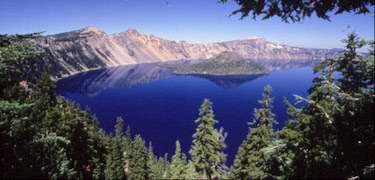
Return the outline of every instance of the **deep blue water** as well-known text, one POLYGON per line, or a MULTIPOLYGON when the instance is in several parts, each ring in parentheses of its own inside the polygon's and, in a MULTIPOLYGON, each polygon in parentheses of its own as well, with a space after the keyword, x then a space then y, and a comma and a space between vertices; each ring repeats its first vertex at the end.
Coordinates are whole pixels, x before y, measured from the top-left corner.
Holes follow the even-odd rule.
POLYGON ((228 166, 232 163, 239 146, 246 137, 249 131, 247 123, 252 121, 254 108, 260 107, 256 100, 260 100, 265 85, 270 84, 273 89, 271 96, 275 97, 273 111, 279 124, 274 126, 275 129, 281 129, 287 120, 286 107, 283 102, 285 96, 292 103, 294 99, 293 93, 306 97, 314 75, 311 67, 298 68, 272 71, 269 75, 257 77, 252 76, 230 77, 223 77, 209 76, 199 77, 187 75, 183 76, 172 75, 172 70, 152 64, 145 65, 135 65, 104 69, 83 73, 58 81, 57 86, 57 93, 80 104, 83 109, 88 106, 97 117, 102 128, 107 132, 113 132, 117 117, 122 116, 126 124, 131 126, 132 135, 139 134, 148 142, 152 141, 154 151, 159 157, 168 152, 170 158, 174 153, 176 140, 180 141, 182 150, 187 154, 190 148, 193 134, 197 126, 194 122, 198 117, 198 110, 205 97, 213 101, 214 118, 219 121, 215 128, 223 127, 228 134, 226 141, 228 146, 225 151, 228 155, 228 166))

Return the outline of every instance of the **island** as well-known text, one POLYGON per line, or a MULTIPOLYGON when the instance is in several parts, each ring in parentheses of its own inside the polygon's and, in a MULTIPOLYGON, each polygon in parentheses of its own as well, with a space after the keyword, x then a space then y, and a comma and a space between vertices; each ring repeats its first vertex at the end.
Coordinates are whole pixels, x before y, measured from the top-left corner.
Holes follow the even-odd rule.
POLYGON ((270 72, 266 68, 261 65, 254 62, 248 59, 243 58, 242 56, 235 52, 229 51, 225 51, 212 58, 198 63, 192 64, 188 64, 177 67, 174 71, 174 74, 181 75, 193 74, 210 75, 222 76, 227 75, 256 75, 267 74, 270 72))

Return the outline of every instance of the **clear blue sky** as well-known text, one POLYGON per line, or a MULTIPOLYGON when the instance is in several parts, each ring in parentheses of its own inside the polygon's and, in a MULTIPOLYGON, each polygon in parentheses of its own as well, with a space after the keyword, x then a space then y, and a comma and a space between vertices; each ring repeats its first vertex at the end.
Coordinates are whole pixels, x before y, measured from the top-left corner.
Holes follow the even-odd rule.
POLYGON ((374 39, 374 15, 362 15, 344 14, 331 17, 331 22, 326 21, 315 17, 306 19, 303 23, 282 23, 278 17, 263 21, 259 20, 255 21, 250 17, 239 21, 239 15, 233 16, 229 18, 224 16, 239 8, 235 3, 218 4, 216 0, 0 0, 0 34, 27 33, 41 31, 46 31, 46 35, 75 30, 90 26, 96 27, 109 34, 122 32, 130 28, 135 29, 141 33, 150 34, 169 39, 201 43, 221 42, 249 37, 263 37, 267 40, 279 44, 286 44, 294 46, 321 48, 341 48, 345 45, 340 42, 345 37, 348 24, 362 37, 366 39, 374 39))

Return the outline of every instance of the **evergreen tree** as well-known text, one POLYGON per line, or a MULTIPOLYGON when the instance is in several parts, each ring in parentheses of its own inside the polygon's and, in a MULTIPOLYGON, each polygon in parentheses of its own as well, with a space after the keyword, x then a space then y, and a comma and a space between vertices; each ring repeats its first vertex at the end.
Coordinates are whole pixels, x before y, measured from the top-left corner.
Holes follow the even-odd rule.
MULTIPOLYGON (((4 92, 8 90, 13 88, 14 86, 18 86, 19 82, 26 79, 26 77, 31 75, 26 74, 24 70, 25 67, 21 66, 26 61, 33 57, 39 56, 43 52, 35 50, 35 39, 40 36, 41 33, 34 33, 30 34, 19 35, 21 34, 14 35, 0 35, 0 96, 1 99, 8 99, 8 97, 4 96, 4 92)), ((10 93, 11 96, 14 93, 10 93)))
POLYGON ((115 131, 116 135, 115 137, 111 139, 110 143, 109 152, 107 163, 106 174, 106 179, 126 179, 125 170, 125 143, 123 135, 123 129, 124 123, 122 118, 118 117, 115 131))
POLYGON ((156 179, 169 179, 169 174, 170 164, 168 162, 167 158, 159 157, 158 161, 157 161, 155 169, 156 169, 156 175, 154 175, 158 178, 156 179))
POLYGON ((170 172, 169 174, 170 170, 170 165, 171 165, 169 161, 168 160, 168 153, 165 153, 164 156, 163 160, 164 159, 163 169, 164 171, 163 177, 164 179, 168 179, 170 178, 169 176, 170 172))
POLYGON ((347 44, 345 50, 342 56, 338 58, 335 70, 341 74, 336 83, 331 85, 337 92, 335 97, 339 105, 334 115, 336 120, 332 123, 336 127, 337 141, 337 162, 342 168, 342 174, 346 173, 344 178, 360 175, 366 167, 374 164, 374 97, 374 67, 374 41, 368 42, 361 40, 356 34, 352 33, 348 35, 348 39, 343 41, 347 44), (369 54, 366 56, 359 55, 356 51, 370 42, 371 48, 369 54))
POLYGON ((130 150, 130 149, 132 145, 131 130, 130 126, 128 124, 127 129, 125 133, 125 142, 127 153, 128 155, 130 150))
POLYGON ((219 143, 217 139, 219 138, 220 134, 216 133, 213 126, 217 122, 214 118, 212 107, 211 108, 212 103, 206 98, 201 106, 199 117, 195 122, 199 124, 195 134, 193 136, 194 140, 190 152, 194 166, 198 174, 198 177, 201 178, 216 179, 220 177, 220 173, 218 171, 215 167, 216 164, 220 163, 221 160, 217 152, 221 150, 220 141, 219 143))
MULTIPOLYGON (((185 179, 186 175, 184 163, 182 159, 181 158, 181 150, 179 141, 177 139, 176 144, 176 148, 175 153, 172 157, 172 163, 170 169, 170 178, 173 179, 185 179)), ((186 158, 186 156, 184 157, 186 158)), ((186 163, 186 159, 185 160, 186 163)))
POLYGON ((271 112, 273 99, 270 96, 271 91, 271 87, 268 85, 264 88, 263 99, 259 101, 262 107, 254 110, 254 121, 248 124, 253 127, 248 135, 246 140, 244 141, 239 149, 235 159, 234 166, 231 173, 233 179, 263 179, 269 177, 270 171, 270 156, 269 156, 261 150, 267 147, 271 144, 274 137, 274 134, 272 126, 273 123, 277 123, 274 119, 275 115, 271 112))
POLYGON ((187 170, 186 179, 198 179, 197 172, 196 173, 195 168, 193 163, 190 159, 187 164, 187 170))
POLYGON ((150 168, 148 165, 148 156, 147 149, 145 145, 145 143, 139 135, 137 135, 134 140, 130 153, 129 162, 129 178, 132 179, 149 179, 150 173, 150 168))
POLYGON ((225 144, 225 140, 228 134, 229 133, 224 132, 224 128, 222 126, 219 130, 215 129, 215 131, 219 136, 217 137, 217 141, 218 141, 220 145, 220 149, 215 153, 219 156, 220 160, 220 161, 215 164, 215 168, 219 173, 221 178, 227 177, 228 169, 227 165, 226 164, 227 156, 228 155, 224 154, 224 149, 228 146, 225 144))
POLYGON ((274 154, 280 159, 285 159, 289 157, 289 163, 283 165, 284 174, 289 174, 288 178, 347 178, 362 175, 366 168, 373 164, 374 154, 374 59, 374 52, 372 49, 367 56, 363 56, 356 53, 356 49, 362 47, 367 43, 361 40, 353 33, 348 35, 348 40, 345 40, 347 46, 344 52, 337 60, 329 59, 314 67, 314 72, 321 74, 313 80, 314 83, 309 90, 310 95, 307 99, 297 96, 297 102, 304 102, 308 105, 300 109, 293 107, 288 101, 287 103, 290 119, 279 135, 284 144, 282 148, 274 154), (336 80, 334 73, 339 75, 336 80))
POLYGON ((114 138, 112 133, 110 133, 108 138, 108 142, 107 151, 108 153, 106 157, 105 174, 105 179, 114 179, 115 171, 114 162, 113 151, 114 147, 113 142, 114 142, 113 138, 114 138))
POLYGON ((76 176, 74 169, 69 167, 70 163, 67 156, 66 151, 66 147, 70 142, 63 137, 55 135, 54 133, 41 134, 37 135, 32 143, 28 145, 31 156, 35 157, 35 161, 31 169, 34 171, 35 177, 43 178, 60 179, 68 179, 72 178, 76 176))
POLYGON ((187 161, 187 157, 185 153, 181 153, 181 158, 182 166, 184 167, 182 175, 183 174, 184 174, 184 178, 187 179, 186 176, 187 178, 187 170, 188 166, 187 161))
POLYGON ((152 179, 162 179, 162 177, 158 171, 159 171, 158 167, 157 156, 156 158, 153 152, 153 149, 152 144, 153 143, 149 142, 148 155, 149 155, 148 162, 148 167, 150 167, 150 174, 149 178, 152 179))
MULTIPOLYGON (((90 142, 90 147, 92 151, 91 157, 89 162, 90 166, 90 170, 92 171, 92 178, 95 179, 103 179, 105 178, 104 174, 106 163, 106 158, 108 153, 107 149, 108 145, 108 140, 106 136, 105 135, 104 130, 100 128, 96 118, 94 118, 96 117, 92 118, 93 123, 93 126, 90 126, 89 135, 91 143, 90 142)), ((89 114, 91 112, 87 111, 88 115, 89 114)))

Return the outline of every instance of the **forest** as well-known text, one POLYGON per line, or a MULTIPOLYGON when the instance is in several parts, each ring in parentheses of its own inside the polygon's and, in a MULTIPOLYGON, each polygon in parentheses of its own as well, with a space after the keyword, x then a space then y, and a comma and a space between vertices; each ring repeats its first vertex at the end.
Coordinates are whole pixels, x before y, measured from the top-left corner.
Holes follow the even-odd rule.
POLYGON ((97 120, 88 109, 82 110, 78 105, 55 94, 56 86, 50 78, 48 65, 34 64, 32 59, 43 53, 35 49, 35 39, 40 33, 20 35, 1 35, 0 42, 0 87, 0 125, 1 133, 0 178, 5 179, 11 178, 36 179, 44 178, 61 179, 73 178, 88 179, 236 179, 347 178, 374 178, 374 42, 362 40, 354 33, 350 33, 345 41, 347 47, 338 59, 327 59, 314 67, 314 71, 318 76, 313 80, 307 99, 297 95, 294 104, 285 100, 289 118, 285 127, 277 132, 271 126, 278 122, 272 111, 273 106, 272 89, 269 85, 265 87, 258 108, 254 110, 253 119, 248 121, 249 133, 239 148, 233 164, 228 167, 226 163, 225 144, 226 133, 215 125, 218 121, 214 119, 213 103, 205 98, 195 121, 197 127, 189 153, 191 158, 181 152, 180 144, 177 140, 175 154, 171 157, 158 157, 154 155, 152 144, 147 145, 140 135, 131 138, 131 127, 124 128, 126 122, 119 116, 114 134, 106 134, 100 127, 97 120), (369 54, 357 54, 357 49, 370 44, 369 54), (29 73, 35 71, 44 73, 29 73), (39 69, 44 66, 44 70, 39 69))

